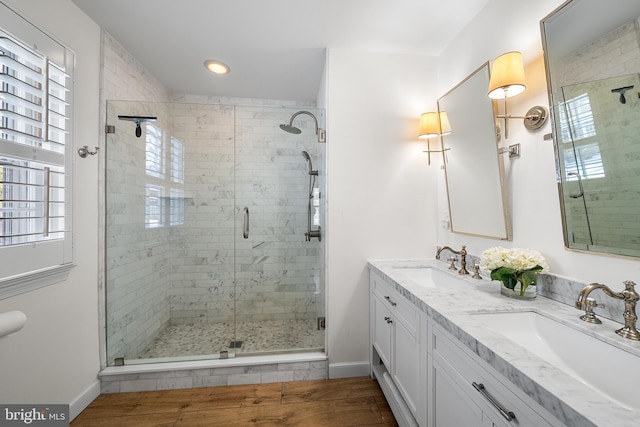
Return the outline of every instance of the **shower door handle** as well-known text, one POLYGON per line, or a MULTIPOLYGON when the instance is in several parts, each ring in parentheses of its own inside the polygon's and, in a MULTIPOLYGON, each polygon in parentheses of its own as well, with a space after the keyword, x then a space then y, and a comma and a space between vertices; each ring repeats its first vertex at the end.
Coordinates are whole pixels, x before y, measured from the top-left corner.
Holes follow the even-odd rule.
POLYGON ((248 207, 244 207, 243 212, 243 238, 246 239, 249 237, 249 211, 248 207))
POLYGON ((575 194, 570 194, 569 197, 574 198, 579 198, 584 196, 584 190, 581 177, 579 173, 577 172, 568 172, 567 175, 570 176, 577 176, 578 180, 579 188, 579 193, 575 194))

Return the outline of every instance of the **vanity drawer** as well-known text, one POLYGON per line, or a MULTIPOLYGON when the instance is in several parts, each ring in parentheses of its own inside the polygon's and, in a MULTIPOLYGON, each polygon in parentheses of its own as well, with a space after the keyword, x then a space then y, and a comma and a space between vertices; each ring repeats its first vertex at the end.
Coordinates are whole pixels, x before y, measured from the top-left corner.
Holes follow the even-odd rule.
POLYGON ((419 314, 419 310, 412 302, 408 300, 399 292, 394 289, 377 275, 372 273, 370 277, 372 290, 377 295, 387 304, 391 313, 397 320, 402 321, 405 326, 411 335, 415 338, 420 320, 419 314))
POLYGON ((496 421, 496 425, 501 425, 534 427, 562 425, 550 414, 536 402, 520 390, 510 385, 509 381, 489 366, 476 355, 456 341, 452 336, 435 324, 432 329, 432 355, 439 363, 447 365, 457 373, 461 387, 470 398, 485 411, 491 414, 496 421), (476 387, 483 387, 485 392, 500 406, 507 412, 513 412, 516 417, 509 423, 505 418, 488 399, 476 387))

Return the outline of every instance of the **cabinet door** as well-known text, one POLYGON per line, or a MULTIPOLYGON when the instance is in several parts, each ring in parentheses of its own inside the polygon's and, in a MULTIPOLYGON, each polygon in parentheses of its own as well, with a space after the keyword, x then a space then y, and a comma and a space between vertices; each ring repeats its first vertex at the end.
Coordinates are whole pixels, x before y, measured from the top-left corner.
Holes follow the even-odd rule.
POLYGON ((433 411, 430 417, 433 421, 433 427, 474 426, 487 426, 483 421, 483 414, 481 409, 474 403, 454 380, 455 372, 450 372, 451 368, 445 364, 440 364, 438 360, 434 358, 431 371, 433 400, 433 411))
POLYGON ((411 411, 417 417, 417 409, 420 393, 420 347, 419 342, 403 322, 396 318, 394 319, 395 337, 393 349, 394 370, 392 376, 411 411))
MULTIPOLYGON (((483 362, 445 331, 434 325, 432 329, 432 338, 431 345, 433 364, 432 370, 435 376, 439 367, 441 378, 443 370, 454 383, 461 397, 456 400, 461 404, 470 405, 480 409, 482 415, 474 425, 497 427, 517 426, 524 427, 542 427, 551 425, 540 413, 533 410, 529 405, 536 405, 529 397, 529 404, 517 396, 518 391, 509 388, 506 384, 506 378, 502 381, 482 365, 483 362), (507 414, 512 412, 515 420, 507 421, 507 414), (484 387, 481 392, 473 383, 484 387)), ((460 407, 453 406, 448 409, 464 412, 460 407)), ((433 387, 437 394, 437 383, 433 387)), ((451 424, 439 424, 444 427, 451 424)), ((440 410, 446 407, 441 404, 440 410)), ((545 411, 541 406, 539 411, 545 411)), ((562 425, 558 422, 552 425, 562 425)))
POLYGON ((373 311, 373 345, 377 351, 379 357, 388 370, 392 370, 391 359, 392 331, 393 325, 389 310, 386 303, 382 301, 379 297, 374 294, 372 307, 373 311))

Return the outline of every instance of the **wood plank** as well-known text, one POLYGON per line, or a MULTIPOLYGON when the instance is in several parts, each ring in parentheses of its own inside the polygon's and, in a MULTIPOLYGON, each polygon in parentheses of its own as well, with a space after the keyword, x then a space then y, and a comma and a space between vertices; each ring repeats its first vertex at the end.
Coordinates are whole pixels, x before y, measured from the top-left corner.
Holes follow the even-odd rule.
POLYGON ((319 426, 340 426, 344 427, 385 425, 386 421, 379 411, 377 403, 373 397, 358 398, 327 401, 295 403, 269 406, 248 407, 236 409, 228 408, 209 410, 183 412, 176 423, 175 427, 194 427, 218 425, 228 427, 252 425, 269 426, 301 426, 308 427, 319 426))
POLYGON ((177 414, 180 410, 196 410, 216 408, 237 407, 257 405, 279 404, 281 400, 282 383, 271 383, 269 384, 246 385, 170 390, 112 394, 101 395, 88 407, 81 413, 87 418, 100 418, 108 416, 114 417, 169 412, 177 414))
POLYGON ((70 426, 77 427, 112 427, 116 426, 121 427, 173 427, 178 417, 178 412, 173 413, 167 413, 151 414, 128 416, 111 416, 100 418, 91 418, 80 415, 73 420, 70 426))
POLYGON ((185 394, 184 399, 186 403, 182 410, 185 411, 219 408, 232 408, 261 405, 276 405, 281 403, 282 389, 282 383, 270 383, 266 384, 243 385, 220 387, 211 387, 207 388, 191 389, 191 394, 186 393, 187 390, 182 390, 185 394))
POLYGON ((391 426, 398 426, 394 416, 390 407, 383 394, 382 396, 376 396, 375 399, 379 409, 382 417, 385 423, 384 425, 391 426))
POLYGON ((330 380, 318 380, 283 383, 283 395, 282 399, 283 403, 289 403, 320 400, 332 400, 350 397, 375 396, 383 396, 382 392, 377 382, 368 377, 357 377, 355 378, 349 378, 330 380))

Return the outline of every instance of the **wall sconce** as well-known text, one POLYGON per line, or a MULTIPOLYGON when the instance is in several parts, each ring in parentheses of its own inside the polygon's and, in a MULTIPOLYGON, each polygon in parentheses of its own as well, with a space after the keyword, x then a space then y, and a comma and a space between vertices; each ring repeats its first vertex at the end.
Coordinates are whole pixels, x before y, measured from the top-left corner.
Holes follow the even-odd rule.
POLYGON ((438 137, 442 135, 446 135, 451 133, 451 127, 446 112, 428 112, 421 115, 419 127, 418 138, 423 139, 427 139, 428 164, 430 165, 430 154, 433 153, 447 151, 445 150, 430 150, 430 138, 438 137))
POLYGON ((546 108, 541 106, 535 106, 530 109, 525 116, 513 116, 508 114, 507 105, 507 98, 520 94, 526 89, 522 56, 520 52, 509 52, 500 56, 495 59, 492 67, 488 92, 488 97, 492 99, 504 99, 504 114, 496 116, 499 118, 503 118, 505 123, 504 128, 505 139, 508 139, 508 120, 514 118, 524 119, 524 124, 527 129, 533 131, 541 128, 546 122, 548 116, 548 112, 546 108))

